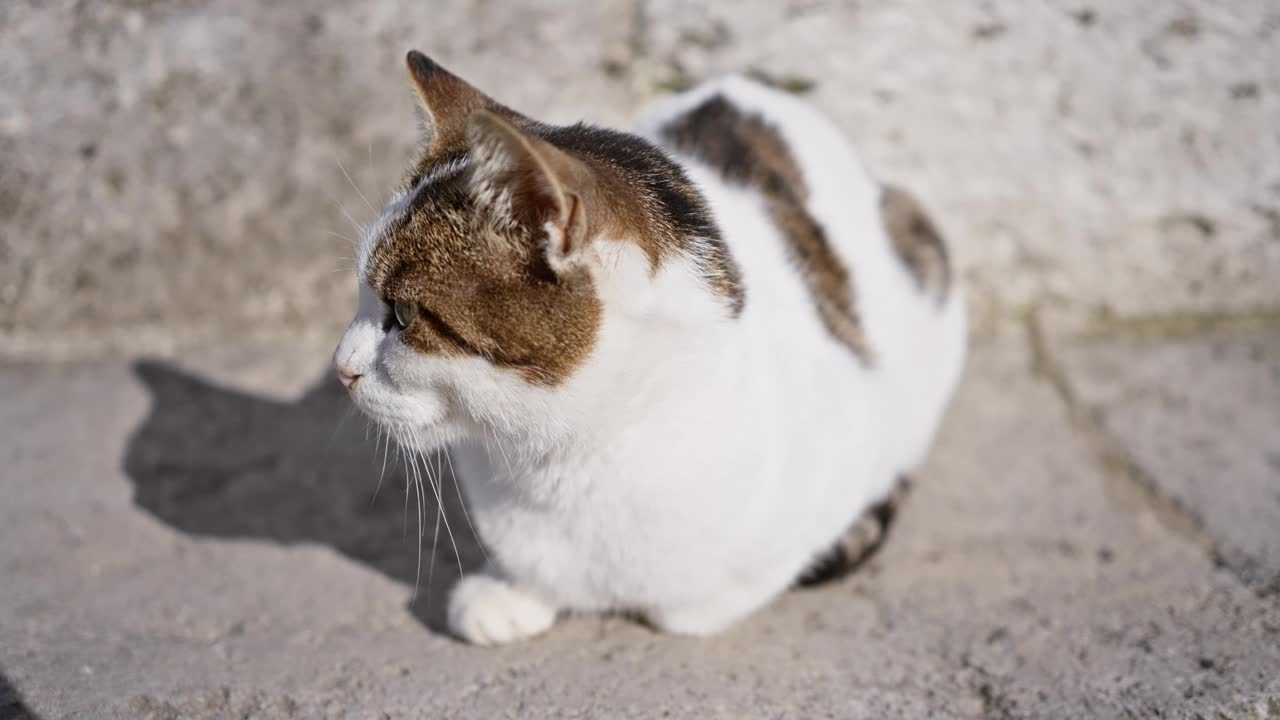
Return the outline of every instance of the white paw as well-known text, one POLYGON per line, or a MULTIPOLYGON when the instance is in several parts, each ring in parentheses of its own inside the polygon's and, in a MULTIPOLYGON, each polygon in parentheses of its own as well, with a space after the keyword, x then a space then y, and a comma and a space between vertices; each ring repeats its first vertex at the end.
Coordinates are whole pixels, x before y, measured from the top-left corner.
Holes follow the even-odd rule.
POLYGON ((527 639, 548 630, 555 620, 555 610, 536 598, 517 589, 502 580, 486 575, 475 575, 463 578, 450 593, 447 616, 449 628, 460 639, 479 645, 498 645, 527 639))

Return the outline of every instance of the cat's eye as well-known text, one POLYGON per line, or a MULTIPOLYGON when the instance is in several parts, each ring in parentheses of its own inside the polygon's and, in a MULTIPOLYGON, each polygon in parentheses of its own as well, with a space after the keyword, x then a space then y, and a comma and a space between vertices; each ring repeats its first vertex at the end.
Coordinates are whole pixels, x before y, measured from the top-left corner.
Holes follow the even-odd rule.
POLYGON ((408 327, 417 316, 419 312, 418 304, 411 301, 398 301, 393 304, 393 312, 396 322, 401 329, 408 327))

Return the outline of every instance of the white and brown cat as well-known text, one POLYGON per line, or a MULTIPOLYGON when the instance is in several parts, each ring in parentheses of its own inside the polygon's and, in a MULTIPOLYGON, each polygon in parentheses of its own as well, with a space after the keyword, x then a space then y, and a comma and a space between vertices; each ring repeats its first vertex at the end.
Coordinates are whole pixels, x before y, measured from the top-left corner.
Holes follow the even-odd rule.
POLYGON ((406 61, 422 105, 426 143, 411 175, 358 246, 359 309, 334 355, 339 377, 366 415, 420 449, 450 444, 471 517, 488 550, 489 565, 453 588, 447 613, 451 631, 474 644, 507 643, 542 633, 564 612, 626 612, 640 615, 662 630, 691 635, 713 634, 766 604, 825 558, 855 521, 894 490, 897 480, 921 464, 963 367, 966 319, 940 237, 908 194, 879 185, 863 171, 837 127, 795 97, 740 77, 718 80, 662 101, 631 134, 587 125, 544 125, 500 104, 416 51, 406 61))

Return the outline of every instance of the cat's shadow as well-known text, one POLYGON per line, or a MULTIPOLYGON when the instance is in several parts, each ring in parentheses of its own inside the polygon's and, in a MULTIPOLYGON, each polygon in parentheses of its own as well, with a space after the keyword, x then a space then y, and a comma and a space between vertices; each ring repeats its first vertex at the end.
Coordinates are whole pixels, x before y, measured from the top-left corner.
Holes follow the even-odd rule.
POLYGON ((445 509, 459 553, 458 557, 443 525, 433 551, 433 530, 438 506, 429 488, 423 506, 424 537, 419 580, 417 495, 406 496, 406 470, 393 443, 383 472, 383 451, 336 381, 321 380, 296 401, 284 402, 220 386, 163 363, 141 360, 133 369, 152 397, 150 413, 129 440, 123 465, 134 486, 134 503, 174 528, 199 537, 264 540, 284 544, 321 543, 420 592, 409 608, 428 628, 443 631, 446 594, 458 578, 458 561, 468 574, 480 566, 484 555, 464 516, 448 464, 428 455, 432 475, 439 469, 445 509))

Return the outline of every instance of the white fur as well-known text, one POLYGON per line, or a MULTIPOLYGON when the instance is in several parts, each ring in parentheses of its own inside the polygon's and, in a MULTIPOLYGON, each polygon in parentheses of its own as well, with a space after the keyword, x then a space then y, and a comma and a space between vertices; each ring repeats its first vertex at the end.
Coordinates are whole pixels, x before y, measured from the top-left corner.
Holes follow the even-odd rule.
POLYGON ((733 77, 691 91, 659 105, 640 126, 645 133, 714 92, 766 118, 782 132, 807 179, 811 210, 848 268, 875 363, 866 367, 827 332, 758 194, 726 183, 699 163, 678 157, 711 205, 747 288, 746 308, 736 320, 708 290, 688 259, 668 259, 655 276, 634 244, 596 238, 586 251, 606 308, 596 347, 588 361, 561 387, 539 387, 479 359, 446 360, 418 355, 380 327, 387 310, 363 283, 360 310, 334 356, 344 370, 365 376, 351 388, 354 400, 373 418, 430 447, 449 441, 474 522, 489 549, 491 567, 460 584, 449 604, 450 629, 472 643, 501 643, 545 631, 558 611, 639 611, 664 630, 698 636, 718 631, 774 598, 864 510, 887 493, 897 478, 921 464, 962 369, 966 331, 963 304, 955 291, 942 307, 919 291, 889 244, 879 210, 879 186, 863 171, 836 127, 797 98, 733 77))
POLYGON ((497 577, 497 573, 489 572, 463 578, 451 592, 448 610, 448 623, 455 633, 472 643, 482 645, 496 645, 529 638, 550 629, 556 617, 555 609, 526 592, 519 591, 509 583, 497 577))

